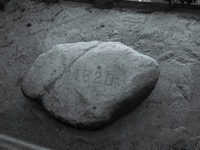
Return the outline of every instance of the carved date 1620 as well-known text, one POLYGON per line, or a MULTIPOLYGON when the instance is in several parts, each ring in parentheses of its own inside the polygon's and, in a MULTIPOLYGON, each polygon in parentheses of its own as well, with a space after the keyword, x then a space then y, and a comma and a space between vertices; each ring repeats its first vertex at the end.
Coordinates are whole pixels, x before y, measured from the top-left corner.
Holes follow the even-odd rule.
POLYGON ((115 79, 113 74, 109 72, 102 73, 101 71, 97 70, 96 72, 89 70, 85 70, 81 71, 78 69, 77 69, 74 75, 75 75, 75 80, 78 80, 79 77, 84 83, 85 81, 85 83, 90 81, 91 82, 96 84, 100 84, 99 85, 104 83, 107 86, 112 86, 113 84, 113 80, 115 79))

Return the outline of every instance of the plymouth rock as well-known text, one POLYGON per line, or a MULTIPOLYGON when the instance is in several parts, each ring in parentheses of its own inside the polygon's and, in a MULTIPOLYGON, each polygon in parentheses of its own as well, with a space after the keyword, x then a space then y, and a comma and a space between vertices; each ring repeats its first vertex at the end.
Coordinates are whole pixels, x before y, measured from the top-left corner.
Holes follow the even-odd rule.
POLYGON ((57 45, 49 51, 40 55, 35 61, 23 80, 21 87, 23 95, 31 100, 39 102, 47 111, 51 116, 67 125, 82 129, 99 129, 112 123, 139 105, 142 101, 148 97, 156 85, 160 73, 157 61, 150 57, 139 53, 130 47, 118 42, 106 42, 93 41, 89 42, 83 42, 67 44, 61 44, 57 45))

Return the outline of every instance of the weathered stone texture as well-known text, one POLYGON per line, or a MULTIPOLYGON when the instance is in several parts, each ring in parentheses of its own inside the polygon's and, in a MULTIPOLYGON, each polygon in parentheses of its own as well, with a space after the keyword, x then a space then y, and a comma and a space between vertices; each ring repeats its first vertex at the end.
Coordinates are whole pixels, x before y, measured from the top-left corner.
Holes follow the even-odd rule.
POLYGON ((69 44, 61 44, 56 46, 51 50, 46 53, 40 55, 35 61, 33 65, 23 80, 22 87, 23 94, 30 99, 39 101, 50 114, 54 117, 69 125, 79 128, 92 129, 98 129, 116 120, 139 105, 151 92, 154 88, 157 82, 159 75, 158 63, 153 59, 137 52, 131 48, 124 45, 118 42, 105 42, 94 41, 90 42, 84 42, 69 44))

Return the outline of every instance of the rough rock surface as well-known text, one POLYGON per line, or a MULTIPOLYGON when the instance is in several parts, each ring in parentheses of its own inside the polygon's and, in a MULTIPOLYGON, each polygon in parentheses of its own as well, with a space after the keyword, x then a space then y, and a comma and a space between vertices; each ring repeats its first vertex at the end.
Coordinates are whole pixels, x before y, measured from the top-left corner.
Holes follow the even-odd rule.
POLYGON ((131 48, 124 45, 118 42, 105 42, 93 41, 91 42, 82 42, 70 44, 61 44, 56 46, 51 50, 39 56, 25 77, 22 83, 22 90, 25 96, 32 100, 35 99, 39 101, 50 114, 68 124, 78 128, 98 129, 114 121, 134 108, 144 100, 149 95, 156 85, 159 75, 158 62, 150 57, 139 53, 131 48))

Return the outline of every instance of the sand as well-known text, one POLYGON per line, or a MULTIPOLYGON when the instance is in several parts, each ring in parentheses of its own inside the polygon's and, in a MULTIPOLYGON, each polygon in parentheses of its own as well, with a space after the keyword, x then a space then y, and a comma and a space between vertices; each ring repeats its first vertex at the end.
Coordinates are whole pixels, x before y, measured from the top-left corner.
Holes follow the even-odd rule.
POLYGON ((200 16, 198 12, 181 12, 176 11, 169 13, 162 13, 160 12, 148 14, 135 13, 137 10, 119 9, 104 10, 95 8, 89 4, 85 4, 62 1, 58 4, 46 4, 42 2, 27 0, 21 1, 11 0, 6 6, 4 11, 0 11, 0 102, 0 133, 8 135, 42 146, 57 150, 143 150, 184 150, 196 150, 200 148, 200 101, 200 62, 200 16), (20 87, 24 76, 37 56, 49 50, 57 44, 92 40, 109 41, 118 41, 133 48, 143 54, 150 56, 158 61, 160 67, 161 73, 156 87, 149 97, 139 106, 134 110, 113 124, 101 130, 93 131, 84 131, 65 126, 49 117, 42 107, 37 103, 29 101, 22 95, 20 87))

